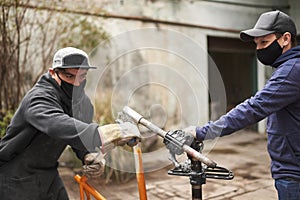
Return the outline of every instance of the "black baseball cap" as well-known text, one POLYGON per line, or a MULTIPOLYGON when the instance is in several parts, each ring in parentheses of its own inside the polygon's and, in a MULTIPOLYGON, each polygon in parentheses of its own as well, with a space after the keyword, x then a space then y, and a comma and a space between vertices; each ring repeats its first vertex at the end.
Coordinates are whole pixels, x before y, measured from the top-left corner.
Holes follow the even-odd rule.
POLYGON ((261 14, 259 18, 254 27, 254 28, 240 32, 240 38, 244 41, 252 41, 256 37, 264 36, 273 33, 282 33, 289 32, 294 38, 297 34, 297 31, 296 26, 292 19, 286 14, 278 10, 274 11, 272 11, 261 14))

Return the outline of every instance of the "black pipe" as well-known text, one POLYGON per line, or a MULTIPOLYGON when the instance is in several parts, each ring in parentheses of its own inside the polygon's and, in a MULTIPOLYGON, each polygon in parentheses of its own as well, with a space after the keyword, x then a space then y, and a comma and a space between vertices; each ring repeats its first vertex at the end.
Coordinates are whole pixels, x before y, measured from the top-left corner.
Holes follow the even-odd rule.
MULTIPOLYGON (((66 13, 77 14, 81 15, 90 16, 100 17, 105 19, 107 18, 128 20, 146 22, 144 23, 164 24, 172 26, 178 26, 196 28, 207 29, 211 30, 228 32, 233 33, 239 33, 241 30, 227 28, 223 28, 211 26, 197 24, 184 22, 172 21, 160 19, 150 18, 151 17, 138 16, 122 15, 114 14, 103 12, 98 12, 96 13, 88 11, 75 10, 66 8, 57 8, 49 6, 39 6, 28 4, 20 4, 17 6, 29 9, 43 10, 50 11, 66 13)), ((4 3, 0 5, 3 7, 8 7, 13 5, 14 4, 4 3)))

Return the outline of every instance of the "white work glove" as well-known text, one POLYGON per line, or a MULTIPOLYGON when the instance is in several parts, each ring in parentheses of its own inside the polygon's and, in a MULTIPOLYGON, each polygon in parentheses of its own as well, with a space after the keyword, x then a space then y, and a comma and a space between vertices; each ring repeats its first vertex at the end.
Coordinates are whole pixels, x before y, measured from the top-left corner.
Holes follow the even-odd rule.
POLYGON ((141 136, 139 131, 136 125, 132 123, 128 122, 123 122, 125 123, 115 124, 110 124, 102 126, 101 125, 98 129, 100 136, 102 144, 102 152, 106 152, 116 146, 122 146, 126 144, 132 147, 136 145, 141 140, 141 136))
POLYGON ((105 167, 105 163, 104 154, 103 154, 100 152, 96 153, 90 153, 86 154, 84 158, 83 173, 86 176, 90 178, 93 178, 101 176, 103 174, 105 167))

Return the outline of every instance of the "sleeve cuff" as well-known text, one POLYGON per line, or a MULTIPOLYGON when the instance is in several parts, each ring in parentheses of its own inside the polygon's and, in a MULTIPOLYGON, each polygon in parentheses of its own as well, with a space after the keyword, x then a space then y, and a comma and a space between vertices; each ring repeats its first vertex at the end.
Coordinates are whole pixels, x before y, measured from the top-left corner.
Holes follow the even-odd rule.
POLYGON ((203 141, 205 137, 205 132, 204 134, 201 127, 196 127, 196 139, 200 141, 203 141))

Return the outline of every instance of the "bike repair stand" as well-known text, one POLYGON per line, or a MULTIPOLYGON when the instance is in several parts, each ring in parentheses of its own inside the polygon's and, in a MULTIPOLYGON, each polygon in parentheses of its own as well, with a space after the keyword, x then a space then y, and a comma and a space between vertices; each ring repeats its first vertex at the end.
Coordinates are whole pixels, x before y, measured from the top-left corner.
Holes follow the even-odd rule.
POLYGON ((192 194, 193 200, 202 200, 202 184, 205 184, 207 178, 221 179, 225 179, 230 180, 234 177, 232 172, 222 167, 218 167, 216 163, 205 157, 201 152, 203 148, 203 143, 194 140, 193 136, 187 134, 182 130, 169 131, 167 132, 158 127, 154 124, 146 119, 141 115, 131 108, 126 105, 121 112, 118 117, 120 119, 124 119, 121 121, 132 121, 137 124, 141 124, 158 135, 164 138, 164 143, 169 150, 170 151, 170 155, 169 159, 174 163, 175 167, 174 169, 169 171, 168 174, 172 175, 185 176, 189 176, 192 187, 192 194), (188 156, 188 160, 183 164, 178 163, 176 159, 175 155, 180 155, 184 153, 186 152, 188 156))
MULTIPOLYGON (((233 179, 234 177, 233 173, 229 170, 225 168, 217 166, 213 168, 212 167, 202 166, 202 163, 188 155, 188 160, 187 160, 183 163, 178 163, 178 162, 175 157, 175 153, 170 152, 171 154, 170 160, 174 163, 175 167, 174 169, 168 171, 169 176, 170 175, 183 176, 189 176, 190 178, 190 182, 192 189, 192 200, 202 200, 202 185, 206 183, 206 178, 220 179, 229 180, 233 179)), ((203 148, 203 143, 198 142, 194 140, 191 146, 191 147, 199 152, 201 152, 203 148)))

